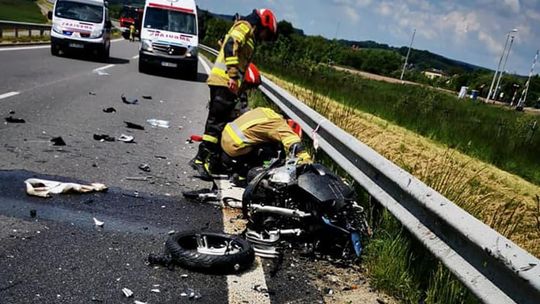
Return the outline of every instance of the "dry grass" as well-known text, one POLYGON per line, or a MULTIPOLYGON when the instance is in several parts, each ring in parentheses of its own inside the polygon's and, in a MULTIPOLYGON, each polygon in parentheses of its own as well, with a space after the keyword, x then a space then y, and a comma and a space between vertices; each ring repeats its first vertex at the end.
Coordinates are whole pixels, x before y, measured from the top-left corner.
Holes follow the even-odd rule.
POLYGON ((344 106, 333 100, 270 76, 271 79, 327 118, 390 160, 408 171, 476 217, 513 241, 534 255, 540 258, 540 233, 539 204, 537 196, 540 192, 540 187, 528 182, 521 178, 447 147, 372 115, 344 106))

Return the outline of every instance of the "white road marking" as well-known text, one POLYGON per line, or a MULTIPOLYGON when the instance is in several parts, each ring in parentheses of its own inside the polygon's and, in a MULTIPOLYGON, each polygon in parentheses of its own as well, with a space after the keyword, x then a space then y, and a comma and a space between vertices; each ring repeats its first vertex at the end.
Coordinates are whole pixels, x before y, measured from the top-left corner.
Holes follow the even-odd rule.
POLYGON ((101 76, 106 75, 110 75, 106 72, 103 71, 116 65, 112 64, 110 64, 99 68, 97 68, 92 71, 94 73, 96 73, 101 76))
POLYGON ((33 46, 21 47, 4 47, 0 48, 0 52, 3 51, 9 51, 26 50, 37 49, 50 48, 50 45, 46 44, 48 45, 33 46))
POLYGON ((139 57, 139 55, 135 55, 137 56, 133 56, 132 59, 138 59, 139 57))
MULTIPOLYGON (((45 44, 47 45, 31 46, 12 47, 0 47, 0 52, 3 51, 11 51, 24 50, 41 49, 46 48, 50 48, 50 44, 45 44)), ((112 40, 111 41, 112 43, 120 41, 125 40, 124 38, 120 38, 112 40)))
POLYGON ((0 95, 0 99, 4 99, 10 97, 20 94, 21 93, 17 91, 14 91, 10 92, 3 94, 0 95))

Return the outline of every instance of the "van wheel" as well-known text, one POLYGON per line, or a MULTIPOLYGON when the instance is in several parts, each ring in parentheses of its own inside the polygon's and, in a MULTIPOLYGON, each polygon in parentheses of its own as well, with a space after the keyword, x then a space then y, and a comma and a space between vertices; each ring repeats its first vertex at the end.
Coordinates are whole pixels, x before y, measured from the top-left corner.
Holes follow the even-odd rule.
POLYGON ((148 65, 144 62, 142 61, 140 57, 139 58, 138 69, 140 73, 147 73, 148 71, 148 65))
POLYGON ((55 56, 59 56, 59 47, 55 44, 51 43, 51 55, 55 56))
POLYGON ((103 62, 107 62, 110 56, 110 47, 108 48, 104 47, 104 48, 98 51, 98 56, 100 61, 101 60, 103 62))

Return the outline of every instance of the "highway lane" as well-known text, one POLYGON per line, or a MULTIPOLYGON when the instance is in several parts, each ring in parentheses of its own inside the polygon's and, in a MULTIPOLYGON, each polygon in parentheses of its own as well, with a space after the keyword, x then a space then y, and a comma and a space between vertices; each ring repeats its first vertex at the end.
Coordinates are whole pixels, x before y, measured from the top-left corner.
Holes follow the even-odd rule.
MULTIPOLYGON (((227 303, 233 288, 241 290, 247 286, 237 286, 242 278, 203 275, 183 270, 171 272, 161 268, 155 269, 144 264, 147 253, 160 251, 169 230, 207 229, 223 231, 222 210, 185 201, 181 195, 182 190, 205 187, 210 185, 193 178, 186 162, 195 154, 196 145, 185 143, 190 134, 200 134, 204 123, 208 93, 201 65, 198 82, 137 73, 137 44, 121 41, 114 44, 111 51, 113 62, 101 63, 82 58, 52 57, 46 47, 21 51, 0 51, 0 65, 8 67, 0 79, 0 94, 16 91, 20 94, 0 99, 0 111, 4 117, 11 115, 26 119, 26 124, 0 124, 0 187, 0 243, 0 303, 88 303, 95 299, 110 303, 132 303, 134 299, 151 303, 176 303, 184 299, 180 294, 190 288, 199 291, 203 297, 200 301, 210 303, 227 303), (111 187, 107 194, 63 195, 48 199, 29 197, 24 193, 23 179, 34 176, 68 181, 101 182, 111 187), (117 137, 121 134, 134 135, 136 143, 100 142, 93 139, 93 134, 106 134, 117 137), (145 121, 152 118, 168 120, 171 128, 153 128, 145 121), (68 144, 64 147, 51 146, 49 139, 60 135, 68 144), (139 99, 138 105, 125 105, 120 98, 121 94, 139 99), (126 129, 124 120, 146 126, 144 131, 126 129), (92 216, 106 222, 104 231, 94 229, 92 216), (120 291, 124 287, 135 290, 135 297, 127 300, 120 291), (150 164, 150 172, 142 172, 138 167, 142 163, 150 164), (148 181, 133 181, 126 177, 148 177, 148 181), (116 113, 103 113, 102 108, 115 107, 116 113), (160 285, 160 294, 149 292, 154 285, 160 285), (31 209, 37 210, 37 219, 29 218, 31 209), (179 278, 180 272, 189 274, 188 279, 179 278), (95 70, 101 68, 108 75, 99 75, 95 70), (153 99, 143 99, 142 95, 150 95, 153 99)), ((296 267, 287 266, 275 277, 265 277, 272 294, 262 296, 276 303, 291 301, 311 303, 321 300, 320 293, 302 273, 301 262, 295 261, 296 267)))

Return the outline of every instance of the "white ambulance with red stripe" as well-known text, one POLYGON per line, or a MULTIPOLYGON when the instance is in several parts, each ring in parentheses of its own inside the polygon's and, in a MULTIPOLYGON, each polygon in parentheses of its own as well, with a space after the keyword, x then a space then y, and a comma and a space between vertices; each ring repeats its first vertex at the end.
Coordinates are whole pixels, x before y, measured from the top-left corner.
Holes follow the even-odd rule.
POLYGON ((48 12, 48 17, 52 20, 51 39, 51 51, 52 55, 58 55, 60 51, 66 51, 69 49, 78 51, 82 51, 86 50, 94 53, 104 60, 109 59, 111 29, 112 25, 109 17, 109 13, 106 1, 102 0, 56 0, 53 11, 48 12))
POLYGON ((197 8, 194 0, 147 0, 145 4, 143 20, 140 38, 141 38, 141 46, 139 56, 139 72, 147 72, 151 66, 177 71, 192 78, 197 78, 198 56, 198 39, 197 8))

